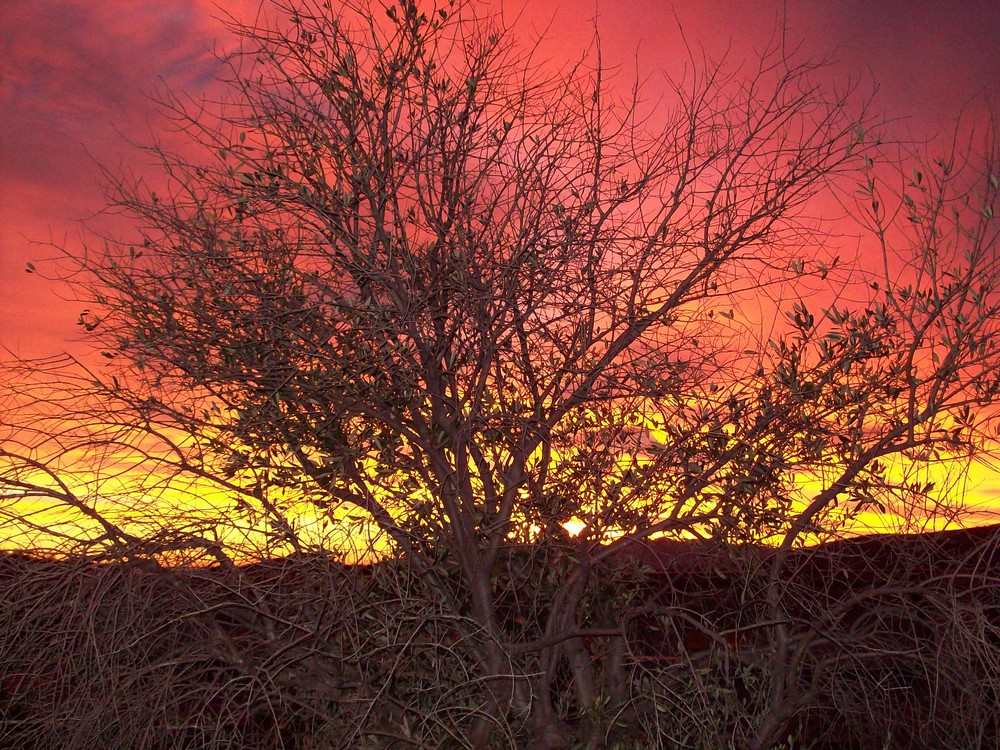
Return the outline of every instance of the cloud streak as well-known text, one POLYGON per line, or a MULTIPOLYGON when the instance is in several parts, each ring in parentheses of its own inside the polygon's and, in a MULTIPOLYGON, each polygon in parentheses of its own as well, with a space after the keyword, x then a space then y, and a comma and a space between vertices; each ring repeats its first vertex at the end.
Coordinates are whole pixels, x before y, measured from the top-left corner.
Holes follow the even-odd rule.
POLYGON ((31 3, 8 3, 0 16, 5 31, 4 56, 8 63, 0 89, 3 105, 3 180, 63 187, 75 179, 76 165, 67 161, 68 152, 83 147, 106 146, 112 152, 113 126, 130 135, 152 110, 148 96, 159 80, 172 87, 193 90, 205 85, 216 68, 210 54, 212 39, 203 14, 195 3, 73 2, 69 0, 37 0, 31 3))
POLYGON ((5 62, 0 88, 0 264, 0 342, 26 354, 39 354, 57 345, 68 332, 69 306, 57 301, 38 306, 39 282, 23 274, 24 263, 40 253, 27 239, 41 240, 65 230, 65 220, 86 215, 100 205, 99 164, 115 165, 121 157, 125 137, 146 140, 154 107, 149 97, 159 85, 193 92, 207 86, 218 66, 211 54, 216 27, 200 5, 192 0, 163 3, 105 0, 101 3, 73 0, 34 0, 29 3, 0 4, 0 27, 4 28, 0 56, 5 62))

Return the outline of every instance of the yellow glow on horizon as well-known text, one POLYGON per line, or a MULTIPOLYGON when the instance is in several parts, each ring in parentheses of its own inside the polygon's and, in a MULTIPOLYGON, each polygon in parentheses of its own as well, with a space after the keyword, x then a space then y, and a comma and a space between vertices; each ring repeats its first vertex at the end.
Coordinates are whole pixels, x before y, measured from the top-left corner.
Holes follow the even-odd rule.
MULTIPOLYGON (((137 537, 169 539, 172 531, 221 546, 238 562, 290 554, 295 548, 275 533, 277 521, 290 527, 306 549, 336 551, 348 563, 367 563, 382 558, 391 548, 389 540, 359 510, 346 507, 328 510, 306 500, 279 496, 270 499, 281 508, 280 517, 270 517, 206 480, 150 482, 148 474, 138 479, 116 463, 114 474, 99 477, 78 472, 70 489, 93 510, 137 537)), ((884 511, 872 505, 862 508, 842 497, 825 514, 826 527, 833 527, 838 535, 935 531, 963 525, 981 525, 1000 521, 1000 476, 991 462, 975 461, 964 467, 957 462, 913 463, 900 459, 887 464, 887 476, 891 481, 934 482, 935 488, 923 498, 914 496, 885 504, 884 511)), ((39 494, 19 498, 9 493, 0 502, 0 549, 59 552, 77 540, 96 540, 104 533, 98 523, 64 500, 39 494)), ((598 518, 602 503, 585 499, 588 492, 597 492, 599 487, 581 487, 580 513, 562 525, 572 537, 586 530, 588 513, 598 518)), ((831 480, 830 476, 797 477, 798 493, 792 500, 792 514, 800 512, 831 480)), ((644 427, 649 440, 664 442, 669 436, 651 420, 644 427)), ((613 527, 598 530, 606 541, 620 536, 613 527)), ((809 544, 823 539, 807 533, 798 543, 809 544)), ((44 485, 45 474, 21 476, 44 485)), ((621 470, 627 470, 631 456, 622 456, 621 470)), ((765 541, 779 544, 780 536, 765 541)), ((673 538, 693 535, 672 533, 673 538)))

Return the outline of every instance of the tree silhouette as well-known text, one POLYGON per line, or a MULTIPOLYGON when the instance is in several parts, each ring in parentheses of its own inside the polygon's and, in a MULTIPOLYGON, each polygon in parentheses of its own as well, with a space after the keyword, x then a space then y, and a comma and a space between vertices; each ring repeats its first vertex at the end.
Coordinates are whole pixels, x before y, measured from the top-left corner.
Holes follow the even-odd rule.
MULTIPOLYGON (((360 524, 382 535, 383 553, 447 621, 479 694, 457 730, 475 748, 526 732, 542 748, 575 734, 597 745, 623 715, 630 671, 622 650, 633 611, 612 611, 596 592, 617 574, 622 553, 662 534, 730 543, 777 541, 761 617, 775 633, 769 712, 750 732, 760 747, 778 740, 794 713, 794 653, 780 581, 791 548, 868 506, 913 509, 934 493, 918 469, 977 451, 997 393, 996 162, 957 149, 892 195, 893 175, 916 162, 886 158, 864 100, 823 84, 824 69, 772 48, 747 69, 697 60, 656 107, 610 83, 597 48, 579 62, 554 70, 478 4, 455 2, 433 8, 408 0, 386 7, 300 1, 280 4, 273 24, 233 23, 244 45, 229 61, 229 99, 211 107, 169 98, 163 104, 196 151, 148 148, 163 169, 163 184, 109 172, 110 204, 130 221, 125 234, 65 255, 87 308, 80 325, 110 361, 103 370, 78 375, 74 420, 54 442, 52 420, 20 425, 5 438, 5 487, 22 499, 38 489, 101 518, 102 536, 86 542, 128 557, 203 547, 225 563, 237 552, 210 527, 143 534, 101 514, 69 485, 53 488, 32 474, 77 449, 94 460, 127 451, 152 483, 187 475, 223 488, 238 509, 215 512, 260 523, 273 546, 307 552, 318 544, 295 517, 304 502, 330 525, 360 524), (882 255, 872 263, 838 258, 831 225, 815 219, 816 201, 856 190, 863 196, 852 210, 882 255)), ((64 370, 47 382, 30 362, 45 397, 73 391, 64 370)), ((377 719, 410 732, 409 708, 377 719)))

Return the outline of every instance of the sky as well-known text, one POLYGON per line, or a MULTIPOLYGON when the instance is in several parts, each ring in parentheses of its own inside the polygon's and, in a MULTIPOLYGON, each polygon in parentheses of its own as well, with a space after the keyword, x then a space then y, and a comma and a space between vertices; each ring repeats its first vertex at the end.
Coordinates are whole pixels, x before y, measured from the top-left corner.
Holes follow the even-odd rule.
MULTIPOLYGON (((80 305, 67 298, 70 291, 25 270, 28 261, 50 273, 51 243, 76 242, 83 220, 92 220, 102 206, 101 164, 113 169, 137 157, 128 140, 147 142, 164 127, 149 96, 163 86, 196 97, 209 91, 220 68, 212 52, 232 44, 218 19, 226 13, 245 18, 259 11, 260 0, 33 0, 0 2, 0 234, 0 344, 18 356, 37 357, 74 349, 80 305)), ((987 101, 1000 102, 1000 0, 755 0, 508 0, 506 9, 526 38, 544 33, 543 53, 556 61, 574 57, 591 41, 596 20, 604 62, 648 72, 678 73, 688 58, 685 44, 717 56, 728 50, 733 61, 753 57, 784 19, 787 43, 800 44, 806 56, 831 56, 830 77, 879 85, 875 106, 896 122, 897 134, 923 139, 947 130, 963 108, 983 112, 987 101)))
MULTIPOLYGON (((23 356, 45 356, 73 347, 79 305, 65 298, 69 291, 24 271, 29 261, 43 268, 53 253, 44 243, 76 240, 81 220, 90 219, 103 206, 100 165, 116 167, 137 157, 127 141, 147 142, 162 127, 149 96, 162 86, 196 96, 208 91, 219 68, 211 52, 230 45, 218 18, 226 13, 245 18, 258 11, 259 0, 36 0, 0 3, 0 261, 0 344, 23 356)), ((1000 2, 903 0, 767 0, 750 3, 742 0, 581 0, 528 0, 526 5, 506 4, 525 36, 546 33, 546 54, 575 56, 591 39, 596 17, 605 61, 646 71, 678 72, 686 60, 685 43, 718 56, 728 48, 733 59, 749 58, 768 40, 780 18, 787 18, 786 40, 801 44, 807 56, 833 55, 830 76, 878 83, 877 105, 891 118, 903 118, 900 130, 921 138, 942 131, 970 100, 981 106, 988 96, 998 97, 1000 2)))
MULTIPOLYGON (((80 234, 80 220, 91 218, 102 206, 100 164, 114 168, 136 157, 127 140, 146 142, 162 127, 149 96, 162 86, 197 96, 208 91, 218 68, 212 52, 230 44, 218 19, 227 12, 243 18, 258 11, 259 0, 34 0, 0 3, 0 261, 0 344, 23 356, 45 356, 73 347, 79 305, 65 299, 69 292, 24 271, 27 261, 40 266, 53 254, 43 243, 72 241, 80 234)), ((574 55, 591 40, 596 17, 605 61, 646 71, 678 72, 686 60, 685 43, 717 55, 729 48, 733 60, 751 56, 772 34, 780 18, 787 18, 786 40, 801 43, 807 55, 833 55, 832 76, 878 83, 877 105, 891 118, 904 118, 899 130, 922 138, 943 130, 970 100, 981 106, 988 96, 998 97, 1000 2, 907 0, 757 0, 616 0, 526 0, 505 6, 525 35, 546 33, 546 52, 554 58, 574 55)))

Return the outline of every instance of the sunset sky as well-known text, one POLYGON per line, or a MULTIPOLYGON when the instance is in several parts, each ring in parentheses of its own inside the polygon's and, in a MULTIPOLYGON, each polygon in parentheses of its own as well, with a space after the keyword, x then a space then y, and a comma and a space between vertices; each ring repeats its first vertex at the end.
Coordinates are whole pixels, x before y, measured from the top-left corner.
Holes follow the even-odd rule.
MULTIPOLYGON (((22 357, 46 356, 73 347, 79 306, 38 275, 25 274, 27 261, 43 269, 52 252, 39 242, 73 242, 82 221, 101 209, 100 164, 114 168, 136 158, 126 140, 146 142, 163 126, 147 96, 162 86, 197 97, 209 91, 219 66, 212 53, 232 45, 218 18, 225 12, 246 19, 259 11, 259 0, 34 0, 0 3, 0 313, 0 344, 22 357)), ((832 55, 830 74, 839 80, 858 79, 879 87, 875 105, 894 121, 895 135, 923 139, 948 129, 963 108, 981 113, 1000 95, 1000 1, 968 0, 944 3, 925 0, 758 0, 620 0, 616 1, 516 0, 505 4, 510 17, 518 16, 518 29, 528 36, 547 30, 546 53, 564 60, 577 54, 590 41, 596 16, 605 62, 646 71, 680 72, 687 59, 683 40, 716 56, 730 47, 733 60, 754 56, 787 13, 787 40, 813 56, 832 55)))
MULTIPOLYGON (((160 126, 147 95, 162 85, 197 96, 209 89, 218 67, 211 53, 229 44, 217 19, 223 11, 247 18, 259 8, 258 0, 34 0, 0 5, 0 227, 0 342, 22 356, 46 355, 64 349, 74 334, 77 306, 60 300, 50 283, 24 272, 26 261, 41 261, 51 253, 34 243, 76 235, 79 224, 102 206, 98 164, 115 166, 136 156, 126 145, 126 137, 145 142, 160 126)), ((904 118, 899 131, 926 138, 946 127, 968 101, 979 108, 998 93, 1000 3, 972 0, 945 3, 922 1, 811 0, 747 2, 740 0, 629 0, 614 3, 531 0, 519 17, 520 27, 528 34, 546 29, 553 54, 574 54, 589 41, 596 14, 606 61, 631 67, 637 51, 640 70, 678 72, 686 59, 680 28, 691 45, 718 55, 731 44, 733 59, 746 57, 767 40, 787 5, 788 40, 801 42, 810 55, 832 54, 836 60, 830 75, 869 79, 880 86, 877 102, 889 117, 904 118)))

